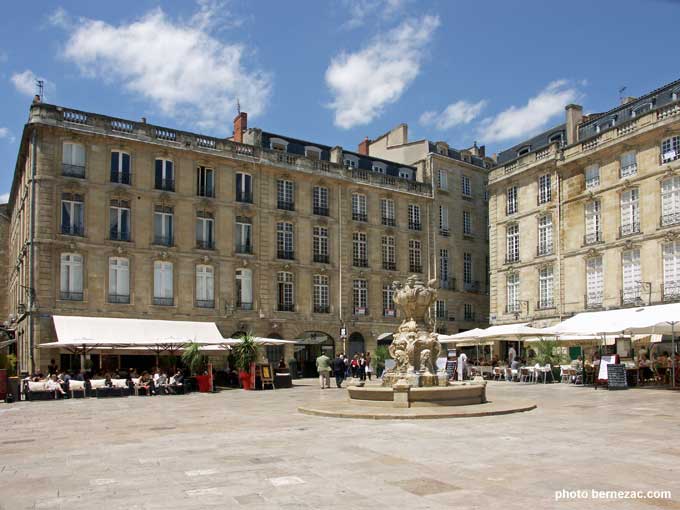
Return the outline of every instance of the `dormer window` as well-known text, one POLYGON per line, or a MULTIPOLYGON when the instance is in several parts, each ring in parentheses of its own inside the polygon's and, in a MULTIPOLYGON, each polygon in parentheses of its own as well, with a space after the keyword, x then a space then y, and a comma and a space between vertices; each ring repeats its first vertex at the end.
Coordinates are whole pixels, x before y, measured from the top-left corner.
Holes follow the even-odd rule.
POLYGON ((556 143, 560 144, 561 146, 563 139, 563 135, 560 131, 560 133, 556 133, 550 136, 549 139, 549 144, 556 143))
POLYGON ((649 102, 641 105, 631 110, 631 117, 637 117, 651 110, 653 106, 653 102, 649 102))
POLYGON ((676 101, 680 99, 680 88, 677 88, 672 91, 671 99, 672 101, 676 101))
POLYGON ((279 138, 271 138, 270 141, 270 149, 275 150, 283 152, 287 152, 288 143, 286 140, 279 138))
POLYGON ((412 172, 410 169, 404 168, 400 168, 399 171, 399 177, 403 179, 407 179, 409 180, 413 178, 412 176, 412 172))
POLYGON ((347 168, 352 168, 350 169, 358 168, 359 161, 358 157, 355 156, 350 154, 345 154, 344 157, 344 166, 347 168))
POLYGON ((529 153, 531 150, 531 146, 522 146, 517 152, 517 156, 519 157, 529 153))
POLYGON ((596 125, 596 133, 599 133, 604 131, 615 126, 616 122, 616 117, 611 117, 605 121, 600 123, 596 125))
POLYGON ((375 172, 382 173, 380 174, 385 174, 387 169, 385 164, 381 162, 374 161, 372 164, 372 170, 375 172))
POLYGON ((321 158, 321 149, 318 148, 313 146, 306 146, 305 149, 305 156, 311 159, 320 160, 321 158))

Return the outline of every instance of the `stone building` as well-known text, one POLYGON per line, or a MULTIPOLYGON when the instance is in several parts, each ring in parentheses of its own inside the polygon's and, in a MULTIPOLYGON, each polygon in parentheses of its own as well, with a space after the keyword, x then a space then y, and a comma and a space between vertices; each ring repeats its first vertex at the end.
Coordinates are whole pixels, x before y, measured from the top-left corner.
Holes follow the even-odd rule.
POLYGON ((675 300, 680 296, 680 94, 680 81, 666 85, 639 98, 626 98, 608 112, 584 115, 579 105, 567 105, 565 123, 500 153, 497 167, 491 171, 489 179, 490 204, 491 322, 495 324, 531 321, 540 326, 553 324, 577 312, 654 304, 675 300))
POLYGON ((435 261, 434 274, 442 282, 436 306, 437 331, 450 334, 469 329, 488 326, 489 275, 488 198, 486 193, 488 174, 494 163, 492 159, 485 156, 484 147, 474 146, 465 150, 452 149, 447 143, 408 139, 408 125, 402 124, 373 140, 366 139, 359 146, 359 152, 416 166, 423 179, 432 183, 434 223, 431 236, 432 250, 435 261))
POLYGON ((429 239, 434 212, 431 183, 413 166, 247 128, 245 113, 235 118, 233 139, 221 139, 45 104, 35 100, 21 142, 8 207, 7 315, 16 329, 19 369, 27 371, 44 366, 59 353, 40 350, 38 344, 54 340, 52 315, 73 315, 215 321, 225 337, 249 330, 257 335, 299 340, 284 351, 270 348, 270 358, 296 358, 301 365, 310 364, 320 351, 374 351, 379 335, 393 331, 398 324, 389 284, 416 272, 425 279, 435 276, 429 239), (346 340, 340 337, 341 326, 346 328, 346 340))

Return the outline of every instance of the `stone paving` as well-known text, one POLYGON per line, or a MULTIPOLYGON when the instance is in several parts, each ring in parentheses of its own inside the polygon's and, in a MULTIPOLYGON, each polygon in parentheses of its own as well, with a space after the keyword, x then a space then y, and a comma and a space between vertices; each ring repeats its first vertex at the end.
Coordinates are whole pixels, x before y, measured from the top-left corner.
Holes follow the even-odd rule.
POLYGON ((344 399, 347 393, 336 389, 319 390, 313 381, 303 381, 300 387, 264 392, 224 391, 219 394, 0 404, 0 509, 263 509, 403 508, 408 509, 622 508, 680 508, 680 394, 664 390, 636 389, 614 392, 561 385, 530 385, 490 383, 488 396, 492 398, 531 400, 539 405, 534 411, 503 416, 398 422, 316 417, 297 413, 298 406, 344 399), (671 490, 671 500, 555 501, 555 491, 562 490, 671 490))

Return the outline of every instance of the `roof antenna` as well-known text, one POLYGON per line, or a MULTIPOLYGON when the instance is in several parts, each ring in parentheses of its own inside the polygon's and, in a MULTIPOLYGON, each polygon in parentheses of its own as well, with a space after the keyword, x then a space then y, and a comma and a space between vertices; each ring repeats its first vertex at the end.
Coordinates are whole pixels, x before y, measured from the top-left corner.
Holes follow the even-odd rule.
POLYGON ((37 92, 39 96, 41 101, 44 102, 44 96, 43 98, 44 92, 44 80, 38 79, 36 79, 35 82, 37 88, 37 92))
POLYGON ((625 92, 627 88, 626 86, 622 86, 619 90, 619 101, 620 103, 623 101, 624 97, 624 92, 625 92))
POLYGON ((240 115, 241 111, 241 107, 240 102, 238 96, 236 99, 237 115, 240 115))

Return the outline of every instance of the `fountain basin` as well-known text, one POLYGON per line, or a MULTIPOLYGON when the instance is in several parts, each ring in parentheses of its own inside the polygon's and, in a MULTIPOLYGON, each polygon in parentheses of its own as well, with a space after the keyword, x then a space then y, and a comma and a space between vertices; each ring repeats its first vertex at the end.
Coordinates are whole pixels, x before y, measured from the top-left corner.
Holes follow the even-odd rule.
POLYGON ((376 386, 348 386, 350 402, 354 404, 384 407, 398 407, 402 408, 442 406, 456 406, 473 405, 486 403, 486 381, 472 381, 468 382, 453 382, 449 386, 413 387, 399 388, 376 386))

